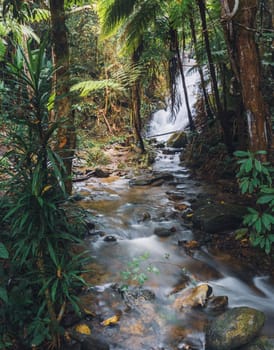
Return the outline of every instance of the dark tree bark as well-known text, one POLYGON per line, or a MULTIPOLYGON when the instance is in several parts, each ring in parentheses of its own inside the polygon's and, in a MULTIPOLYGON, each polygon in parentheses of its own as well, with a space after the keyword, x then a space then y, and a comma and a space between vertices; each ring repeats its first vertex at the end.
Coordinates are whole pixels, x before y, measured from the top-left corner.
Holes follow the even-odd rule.
POLYGON ((70 85, 69 84, 69 49, 67 32, 65 22, 64 0, 50 0, 50 6, 52 29, 52 41, 53 43, 55 64, 57 68, 56 75, 56 81, 57 85, 56 90, 56 101, 57 119, 61 120, 60 126, 58 130, 58 143, 57 147, 60 155, 63 159, 66 170, 67 179, 65 182, 66 189, 69 194, 72 190, 72 183, 71 179, 72 169, 72 162, 75 150, 76 142, 76 134, 74 122, 74 116, 71 110, 71 102, 69 94, 70 85))
POLYGON ((234 5, 238 3, 233 0, 222 0, 222 17, 225 33, 227 40, 231 63, 235 75, 240 83, 243 102, 247 118, 249 141, 249 149, 253 151, 264 150, 269 150, 272 144, 271 127, 269 121, 269 112, 262 93, 262 84, 261 79, 262 75, 258 48, 255 39, 256 27, 256 17, 258 0, 241 0, 236 9, 234 5))
MULTIPOLYGON (((138 143, 142 153, 145 153, 145 148, 144 143, 141 132, 142 131, 141 110, 141 97, 140 93, 141 89, 140 82, 139 78, 138 78, 133 85, 131 89, 132 96, 132 117, 134 129, 135 136, 136 140, 138 143)), ((139 61, 142 50, 142 44, 139 45, 139 46, 134 52, 132 56, 132 63, 136 65, 139 61)))
MULTIPOLYGON (((199 62, 197 62, 199 75, 200 77, 201 82, 201 86, 203 94, 205 109, 207 117, 209 120, 212 119, 213 115, 211 109, 205 82, 203 71, 200 65, 199 66, 199 62)), ((196 32, 194 19, 192 15, 190 15, 189 20, 190 24, 191 34, 194 46, 195 53, 197 59, 197 37, 196 32)))
POLYGON ((231 126, 230 120, 228 119, 226 114, 223 109, 218 88, 218 82, 211 50, 209 37, 208 32, 206 14, 206 9, 205 0, 197 0, 197 4, 199 9, 202 26, 203 34, 205 45, 206 52, 208 60, 209 69, 211 78, 214 97, 216 108, 216 116, 219 122, 222 129, 223 135, 223 140, 229 154, 233 153, 233 144, 230 130, 231 126))
POLYGON ((177 30, 171 29, 170 32, 171 39, 173 43, 174 48, 177 58, 180 73, 182 81, 183 90, 184 94, 185 102, 187 110, 189 125, 191 131, 195 131, 195 128, 190 107, 189 102, 185 78, 181 56, 178 38, 178 34, 177 30))

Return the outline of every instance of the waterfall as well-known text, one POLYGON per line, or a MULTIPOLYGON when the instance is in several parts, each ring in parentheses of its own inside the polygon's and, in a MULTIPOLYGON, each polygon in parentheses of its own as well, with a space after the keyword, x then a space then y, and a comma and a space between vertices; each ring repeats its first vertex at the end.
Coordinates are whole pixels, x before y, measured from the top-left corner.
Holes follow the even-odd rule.
MULTIPOLYGON (((188 124, 188 118, 186 106, 184 96, 181 76, 179 74, 176 80, 177 86, 177 90, 180 95, 182 103, 177 113, 176 114, 176 118, 171 119, 171 106, 169 102, 167 109, 159 110, 152 114, 151 122, 149 126, 148 135, 150 137, 161 134, 161 136, 154 136, 159 141, 165 141, 169 138, 171 133, 175 131, 183 130, 188 124)), ((190 61, 185 63, 185 77, 190 107, 193 112, 193 106, 196 100, 197 90, 197 84, 199 80, 199 75, 197 71, 191 73, 187 73, 188 69, 196 62, 191 58, 190 61)))

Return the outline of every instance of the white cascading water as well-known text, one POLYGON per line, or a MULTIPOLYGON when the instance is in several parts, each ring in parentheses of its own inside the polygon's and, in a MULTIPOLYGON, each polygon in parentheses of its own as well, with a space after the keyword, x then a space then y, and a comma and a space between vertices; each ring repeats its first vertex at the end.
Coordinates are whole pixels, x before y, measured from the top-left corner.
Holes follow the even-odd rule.
MULTIPOLYGON (((185 101, 181 77, 179 73, 177 80, 177 90, 181 97, 182 102, 179 110, 176 114, 176 118, 172 120, 171 115, 171 108, 170 103, 166 110, 163 109, 153 113, 149 127, 148 137, 154 137, 159 141, 165 141, 169 138, 173 131, 177 131, 182 130, 188 125, 188 116, 185 101)), ((194 72, 188 73, 188 70, 192 67, 195 61, 191 59, 184 62, 185 78, 188 94, 189 103, 191 110, 193 110, 193 106, 196 100, 197 86, 199 79, 199 73, 195 70, 194 72)))

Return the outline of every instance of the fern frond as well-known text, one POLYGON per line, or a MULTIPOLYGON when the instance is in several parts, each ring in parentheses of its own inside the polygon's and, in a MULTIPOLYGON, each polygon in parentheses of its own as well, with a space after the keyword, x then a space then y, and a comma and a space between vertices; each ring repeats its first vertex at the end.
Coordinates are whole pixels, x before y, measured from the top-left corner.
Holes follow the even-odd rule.
POLYGON ((37 22, 48 21, 50 18, 50 11, 43 9, 39 8, 37 8, 32 11, 32 15, 30 21, 33 22, 37 22))
POLYGON ((130 16, 134 9, 135 5, 137 1, 135 0, 101 0, 98 5, 98 11, 99 17, 102 27, 102 33, 104 37, 108 36, 112 34, 116 31, 123 20, 130 16))
POLYGON ((116 91, 122 91, 124 90, 123 86, 119 83, 115 81, 110 79, 105 79, 107 80, 92 80, 81 82, 76 84, 71 87, 70 91, 78 91, 80 92, 80 96, 83 97, 87 96, 89 93, 93 92, 97 92, 106 88, 109 88, 116 91))
POLYGON ((125 24, 121 29, 120 36, 123 43, 123 47, 124 51, 128 51, 131 52, 139 46, 139 43, 145 31, 147 31, 153 22, 155 22, 157 15, 162 12, 163 8, 163 2, 159 0, 149 0, 141 2, 139 6, 135 8, 135 10, 127 20, 125 24))

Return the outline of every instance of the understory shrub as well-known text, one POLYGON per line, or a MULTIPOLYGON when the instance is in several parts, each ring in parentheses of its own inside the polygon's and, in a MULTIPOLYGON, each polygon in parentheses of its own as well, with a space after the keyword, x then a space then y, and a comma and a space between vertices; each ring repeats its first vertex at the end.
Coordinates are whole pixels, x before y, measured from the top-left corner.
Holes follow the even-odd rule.
POLYGON ((250 241, 254 246, 258 246, 263 249, 268 255, 271 251, 274 240, 274 188, 272 187, 274 170, 269 162, 263 161, 259 158, 266 155, 266 151, 259 151, 254 153, 249 151, 235 151, 235 156, 239 158, 238 163, 240 166, 237 176, 239 181, 239 186, 242 193, 253 197, 254 206, 248 208, 248 212, 244 217, 243 224, 247 227, 238 233, 239 237, 248 233, 250 241))
POLYGON ((25 48, 17 47, 12 62, 6 65, 5 73, 2 85, 2 95, 1 118, 5 126, 0 137, 7 140, 8 150, 3 154, 0 162, 1 180, 0 220, 2 227, 0 250, 0 258, 3 263, 0 268, 0 349, 26 349, 46 345, 59 350, 62 346, 62 319, 69 305, 79 312, 78 299, 79 293, 85 285, 82 275, 86 261, 85 254, 76 254, 75 251, 83 251, 81 237, 84 227, 82 213, 68 202, 64 183, 66 176, 63 160, 54 149, 54 138, 62 120, 54 120, 53 115, 54 88, 53 84, 54 72, 52 64, 46 54, 46 44, 42 43, 38 49, 32 49, 30 44, 25 48))

